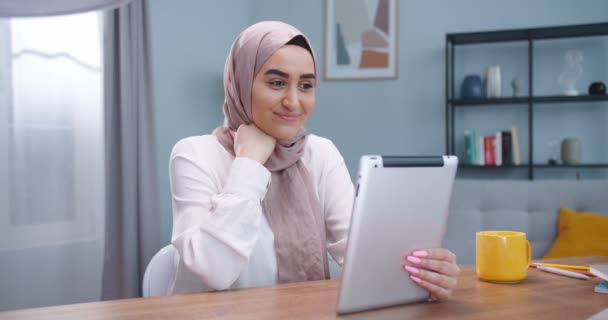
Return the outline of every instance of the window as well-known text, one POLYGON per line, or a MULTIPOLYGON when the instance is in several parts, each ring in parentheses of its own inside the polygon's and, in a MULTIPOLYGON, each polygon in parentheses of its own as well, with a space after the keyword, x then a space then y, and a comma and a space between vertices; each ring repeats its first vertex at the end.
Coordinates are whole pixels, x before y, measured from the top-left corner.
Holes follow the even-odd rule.
POLYGON ((103 238, 104 187, 103 92, 101 16, 98 12, 73 15, 39 18, 0 19, 0 144, 0 250, 37 247, 103 238))

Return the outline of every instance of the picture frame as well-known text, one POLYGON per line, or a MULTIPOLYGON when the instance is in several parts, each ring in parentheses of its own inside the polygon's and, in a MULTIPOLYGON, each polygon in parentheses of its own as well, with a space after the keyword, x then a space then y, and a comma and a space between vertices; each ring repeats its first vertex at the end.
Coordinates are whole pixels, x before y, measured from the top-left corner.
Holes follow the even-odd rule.
POLYGON ((325 0, 324 57, 324 80, 363 80, 386 79, 398 79, 398 0, 325 0))

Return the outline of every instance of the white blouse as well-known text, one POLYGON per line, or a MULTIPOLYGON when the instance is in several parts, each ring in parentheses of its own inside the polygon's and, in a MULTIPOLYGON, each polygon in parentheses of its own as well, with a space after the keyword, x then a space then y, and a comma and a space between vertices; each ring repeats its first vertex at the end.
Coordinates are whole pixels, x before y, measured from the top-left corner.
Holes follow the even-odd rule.
MULTIPOLYGON (((269 171, 257 161, 246 158, 233 158, 213 135, 191 137, 181 140, 174 146, 170 160, 170 173, 173 213, 173 228, 172 243, 180 254, 176 262, 176 273, 169 293, 192 292, 271 285, 278 283, 277 265, 273 233, 265 217, 261 203, 267 191, 271 175, 269 171)), ((343 158, 330 140, 309 134, 302 158, 301 158, 309 173, 326 222, 328 253, 341 265, 344 257, 354 195, 354 188, 343 158)))

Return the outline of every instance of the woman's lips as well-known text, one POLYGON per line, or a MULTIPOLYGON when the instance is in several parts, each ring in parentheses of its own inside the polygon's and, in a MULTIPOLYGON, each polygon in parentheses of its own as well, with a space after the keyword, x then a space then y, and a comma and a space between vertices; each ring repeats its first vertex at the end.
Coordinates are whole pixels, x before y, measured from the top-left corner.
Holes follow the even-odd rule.
POLYGON ((298 120, 299 116, 300 115, 294 114, 275 113, 274 113, 276 117, 277 117, 282 120, 289 122, 294 122, 298 120))

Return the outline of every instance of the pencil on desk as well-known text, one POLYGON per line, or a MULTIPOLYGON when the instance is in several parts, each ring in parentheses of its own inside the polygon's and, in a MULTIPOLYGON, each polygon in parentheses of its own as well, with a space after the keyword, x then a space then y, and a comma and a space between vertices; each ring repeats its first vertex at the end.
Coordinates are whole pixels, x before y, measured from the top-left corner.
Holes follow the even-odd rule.
POLYGON ((587 271, 590 269, 589 266, 573 265, 558 264, 544 263, 533 263, 530 265, 537 266, 545 266, 559 268, 563 268, 576 270, 580 270, 587 271))
MULTIPOLYGON (((596 277, 594 274, 589 271, 579 270, 572 269, 566 268, 561 268, 560 266, 559 270, 560 269, 577 273, 583 274, 590 277, 596 277)), ((529 266, 532 268, 536 268, 538 264, 539 263, 533 263, 529 266)))
POLYGON ((558 268, 560 269, 577 273, 587 275, 585 276, 593 277, 597 277, 594 274, 589 271, 579 270, 570 269, 564 268, 558 268))
POLYGON ((537 269, 547 272, 556 274, 569 277, 585 280, 589 279, 589 277, 583 274, 578 273, 558 268, 541 265, 537 265, 537 269))

